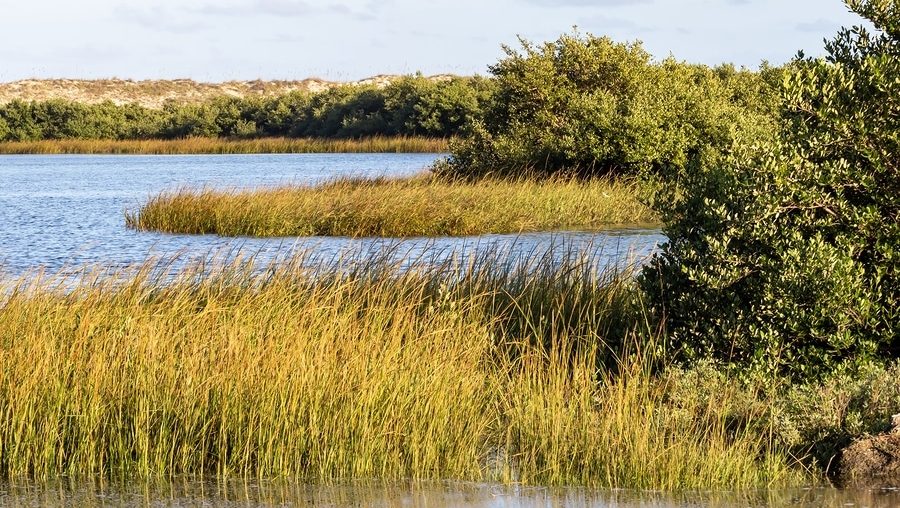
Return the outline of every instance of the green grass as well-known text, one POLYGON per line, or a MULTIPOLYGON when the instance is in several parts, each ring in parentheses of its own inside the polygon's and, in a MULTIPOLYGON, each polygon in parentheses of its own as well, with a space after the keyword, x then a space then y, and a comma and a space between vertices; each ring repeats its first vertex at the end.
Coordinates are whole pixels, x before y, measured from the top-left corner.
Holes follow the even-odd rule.
POLYGON ((422 236, 456 236, 492 233, 509 233, 572 229, 601 229, 624 225, 653 224, 657 216, 639 200, 640 189, 638 184, 605 180, 584 181, 570 180, 510 180, 448 181, 426 175, 402 179, 343 179, 315 186, 298 186, 245 191, 179 190, 155 195, 137 210, 126 214, 127 225, 133 229, 194 234, 214 233, 225 236, 376 236, 399 237, 422 236))
POLYGON ((69 139, 13 142, 0 142, 0 154, 159 154, 164 155, 187 154, 245 154, 268 153, 442 153, 448 150, 448 141, 443 139, 404 137, 378 137, 355 140, 304 138, 270 138, 250 139, 194 138, 163 140, 158 139, 142 140, 91 140, 69 139))
MULTIPOLYGON (((770 443, 766 433, 716 417, 685 418, 670 405, 666 378, 651 374, 653 360, 641 354, 655 339, 636 302, 633 284, 628 274, 593 273, 590 261, 570 256, 559 265, 544 257, 512 265, 498 253, 460 265, 418 265, 406 270, 383 259, 345 262, 339 267, 299 260, 255 271, 239 264, 162 274, 147 267, 80 279, 49 277, 0 283, 0 478, 109 477, 164 478, 174 474, 301 478, 312 482, 340 479, 444 479, 512 481, 534 484, 665 489, 748 488, 810 481, 770 443)), ((696 403, 704 407, 723 403, 723 395, 696 403)))

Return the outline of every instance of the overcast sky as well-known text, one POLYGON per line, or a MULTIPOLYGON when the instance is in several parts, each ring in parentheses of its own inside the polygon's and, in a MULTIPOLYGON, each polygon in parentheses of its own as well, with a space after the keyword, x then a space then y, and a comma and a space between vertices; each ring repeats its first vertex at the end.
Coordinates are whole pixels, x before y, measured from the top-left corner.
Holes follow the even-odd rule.
POLYGON ((536 41, 553 39, 577 25, 581 30, 622 40, 642 40, 653 55, 711 64, 726 62, 755 67, 764 59, 781 64, 801 49, 812 55, 822 54, 822 38, 829 37, 841 26, 859 22, 840 0, 324 0, 0 0, 0 82, 29 78, 190 78, 206 81, 237 79, 299 79, 313 76, 337 80, 357 79, 377 74, 424 73, 484 74, 501 55, 500 44, 515 44, 517 34, 536 41))

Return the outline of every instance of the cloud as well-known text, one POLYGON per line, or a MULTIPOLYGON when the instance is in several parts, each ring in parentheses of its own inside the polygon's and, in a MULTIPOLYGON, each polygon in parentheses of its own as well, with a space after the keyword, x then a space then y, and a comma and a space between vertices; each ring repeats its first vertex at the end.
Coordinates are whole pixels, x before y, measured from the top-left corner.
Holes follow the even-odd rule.
POLYGON ((343 4, 333 4, 327 8, 331 12, 362 21, 369 21, 374 19, 377 17, 375 8, 370 4, 365 10, 359 11, 353 9, 343 4))
POLYGON ((250 9, 255 13, 288 17, 302 17, 307 16, 316 12, 316 8, 311 4, 304 1, 292 0, 256 0, 250 5, 250 9))
POLYGON ((796 29, 801 32, 824 33, 828 33, 837 31, 841 27, 841 23, 820 18, 820 19, 810 22, 803 22, 796 25, 796 29))
POLYGON ((651 3, 654 0, 525 0, 529 3, 542 6, 551 7, 601 7, 626 6, 651 3))
POLYGON ((117 7, 114 13, 116 17, 123 21, 135 24, 154 31, 158 31, 174 33, 188 33, 207 28, 206 24, 197 21, 184 19, 163 7, 158 5, 150 7, 140 8, 129 5, 117 7))
POLYGON ((309 42, 309 37, 301 34, 289 34, 279 33, 277 34, 260 37, 257 40, 261 42, 268 43, 288 44, 307 43, 309 42))
POLYGON ((600 29, 619 29, 644 30, 648 27, 642 27, 630 19, 610 17, 599 15, 584 17, 579 19, 577 25, 580 28, 584 28, 590 31, 600 29))
POLYGON ((205 5, 193 11, 197 13, 210 16, 233 16, 268 15, 292 17, 308 15, 316 10, 313 6, 303 1, 279 0, 252 0, 254 1, 228 4, 218 3, 205 5))
POLYGON ((325 5, 312 3, 302 0, 245 0, 239 3, 225 4, 220 3, 206 4, 193 12, 209 16, 271 16, 292 18, 299 17, 306 17, 330 13, 361 20, 370 20, 376 18, 376 12, 379 6, 376 2, 370 2, 361 10, 354 9, 342 3, 331 2, 325 5))

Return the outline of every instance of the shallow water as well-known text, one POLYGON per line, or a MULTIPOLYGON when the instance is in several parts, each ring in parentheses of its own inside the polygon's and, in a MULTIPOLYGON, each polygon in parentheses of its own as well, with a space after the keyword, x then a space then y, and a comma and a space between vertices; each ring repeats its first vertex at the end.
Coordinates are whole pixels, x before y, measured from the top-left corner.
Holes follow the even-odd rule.
POLYGON ((277 482, 262 483, 234 481, 226 483, 187 481, 176 481, 170 483, 151 485, 136 483, 124 485, 104 485, 83 482, 18 485, 0 485, 0 505, 6 506, 165 507, 331 506, 336 507, 372 506, 377 507, 423 507, 440 508, 462 506, 492 508, 573 507, 626 508, 751 507, 862 507, 883 508, 900 506, 900 494, 896 491, 840 491, 829 488, 796 489, 779 491, 723 492, 696 492, 673 494, 619 490, 614 491, 577 488, 562 489, 453 482, 427 483, 310 485, 301 483, 277 482))
MULTIPOLYGON (((665 238, 656 230, 624 230, 605 232, 568 232, 488 236, 466 238, 360 239, 337 238, 231 239, 214 236, 171 235, 131 231, 124 227, 124 210, 137 208, 151 194, 179 187, 242 188, 315 182, 339 176, 408 175, 424 170, 439 154, 329 154, 323 155, 151 156, 0 156, 0 272, 16 275, 44 268, 51 272, 88 265, 118 267, 141 263, 152 257, 179 255, 181 260, 204 258, 214 253, 255 255, 263 260, 289 255, 295 250, 312 251, 323 257, 344 255, 365 257, 388 248, 395 256, 424 259, 464 256, 497 248, 508 255, 588 249, 607 265, 642 260, 665 238)), ((896 491, 840 491, 826 488, 735 493, 721 492, 670 494, 646 492, 538 488, 452 482, 424 484, 342 484, 326 486, 286 482, 212 482, 180 481, 151 485, 140 483, 112 484, 60 481, 38 484, 0 484, 0 506, 224 506, 545 507, 568 506, 620 507, 683 507, 706 506, 735 507, 775 506, 780 507, 900 507, 900 494, 896 491)))
POLYGON ((503 235, 461 238, 361 239, 335 238, 230 239, 211 235, 174 235, 131 231, 124 226, 124 210, 137 208, 150 194, 182 187, 228 189, 317 182, 340 176, 400 176, 422 171, 441 155, 437 154, 294 154, 282 155, 144 156, 0 156, 0 270, 14 276, 42 267, 51 272, 84 265, 123 266, 144 262, 149 257, 178 255, 183 260, 207 256, 211 252, 252 255, 262 260, 300 250, 312 250, 320 256, 365 255, 389 248, 399 257, 424 258, 466 255, 495 247, 511 255, 545 251, 565 245, 567 249, 590 250, 608 265, 646 257, 664 238, 655 230, 623 230, 603 233, 573 232, 503 235))
MULTIPOLYGON (((288 255, 295 250, 314 251, 319 257, 360 256, 389 249, 395 256, 416 259, 440 259, 498 249, 508 255, 588 249, 607 265, 638 261, 651 253, 664 238, 655 230, 623 230, 608 232, 567 232, 461 238, 363 239, 336 238, 232 239, 209 235, 173 235, 131 231, 124 226, 124 210, 137 208, 151 194, 180 187, 242 188, 316 182, 339 176, 407 175, 422 171, 440 155, 435 154, 331 154, 323 155, 152 156, 0 156, 0 272, 15 276, 43 268, 52 273, 87 265, 121 267, 145 262, 148 258, 178 255, 181 261, 207 257, 212 253, 253 255, 264 260, 288 255)), ((178 481, 150 486, 142 484, 104 485, 86 482, 13 485, 0 483, 0 506, 323 506, 472 506, 495 507, 558 506, 695 506, 693 499, 620 492, 594 492, 581 489, 555 490, 464 483, 314 486, 296 483, 213 483, 178 481)))

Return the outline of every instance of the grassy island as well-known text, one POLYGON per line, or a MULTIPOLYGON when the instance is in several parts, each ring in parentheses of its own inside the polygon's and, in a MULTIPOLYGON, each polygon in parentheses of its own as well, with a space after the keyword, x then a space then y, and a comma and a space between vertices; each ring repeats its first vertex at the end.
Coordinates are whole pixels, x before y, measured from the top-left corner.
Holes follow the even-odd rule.
POLYGON ((127 214, 127 225, 136 229, 189 234, 217 234, 225 236, 373 236, 401 237, 422 236, 456 236, 492 233, 509 233, 567 229, 600 229, 623 224, 653 224, 657 216, 639 201, 640 187, 634 183, 601 180, 583 181, 558 179, 540 180, 506 180, 450 181, 426 175, 397 179, 342 179, 320 185, 226 192, 207 190, 185 190, 163 193, 152 198, 138 210, 127 214))

